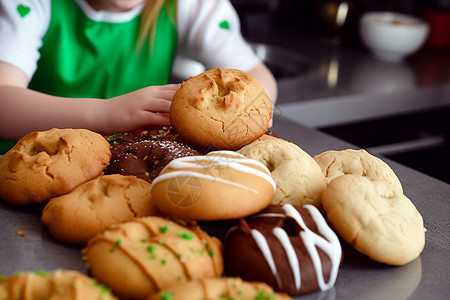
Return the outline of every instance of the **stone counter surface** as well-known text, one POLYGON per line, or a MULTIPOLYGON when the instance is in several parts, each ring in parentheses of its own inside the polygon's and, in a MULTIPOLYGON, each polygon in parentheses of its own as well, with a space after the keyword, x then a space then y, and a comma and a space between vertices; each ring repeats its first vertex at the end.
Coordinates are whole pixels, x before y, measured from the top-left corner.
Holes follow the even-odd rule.
MULTIPOLYGON (((344 243, 344 260, 334 288, 326 292, 319 292, 299 297, 298 299, 426 299, 447 299, 450 291, 450 185, 388 160, 385 160, 394 170, 402 182, 405 193, 413 202, 421 213, 427 230, 425 249, 418 259, 405 266, 393 267, 377 263, 360 254, 344 243)), ((11 275, 16 271, 54 270, 58 268, 71 269, 87 273, 81 255, 81 247, 58 242, 49 235, 47 229, 40 223, 40 214, 44 205, 35 205, 23 207, 11 206, 0 201, 0 275, 11 275), (19 236, 18 231, 24 232, 26 236, 19 236)), ((317 131, 276 116, 273 131, 283 138, 294 142, 312 156, 327 150, 340 150, 355 147, 347 143, 317 131)))

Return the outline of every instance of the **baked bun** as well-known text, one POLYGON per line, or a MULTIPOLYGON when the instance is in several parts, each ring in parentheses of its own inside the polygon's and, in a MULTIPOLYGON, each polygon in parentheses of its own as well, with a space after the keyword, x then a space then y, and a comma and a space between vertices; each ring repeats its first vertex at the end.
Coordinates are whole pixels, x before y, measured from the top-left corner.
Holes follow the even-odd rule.
POLYGON ((51 199, 44 208, 41 217, 43 223, 49 230, 51 235, 57 239, 65 242, 83 244, 87 243, 90 238, 103 231, 110 225, 123 222, 128 221, 136 217, 155 215, 159 213, 152 201, 151 196, 151 184, 144 180, 131 176, 127 176, 116 174, 112 175, 102 175, 77 187, 70 193, 51 199))
POLYGON ((221 243, 218 239, 211 237, 196 226, 183 226, 167 219, 160 217, 143 217, 128 222, 112 226, 104 232, 92 238, 82 252, 86 261, 86 266, 94 277, 112 289, 112 291, 122 299, 141 299, 164 288, 191 280, 216 277, 221 275, 223 271, 223 265, 221 243))
POLYGON ((200 149, 214 149, 236 150, 260 137, 266 132, 272 113, 272 104, 263 87, 250 75, 242 71, 233 69, 223 69, 217 68, 202 73, 184 82, 175 94, 170 109, 171 123, 174 128, 186 142, 200 149))
POLYGON ((146 300, 159 300, 163 299, 178 300, 196 300, 200 299, 215 300, 233 299, 234 300, 265 300, 285 300, 292 299, 288 295, 274 292, 272 288, 265 283, 257 282, 246 282, 238 278, 223 277, 223 278, 204 279, 202 280, 187 282, 183 284, 173 286, 150 296, 146 300))
POLYGON ((321 195, 327 184, 325 177, 316 161, 307 153, 295 144, 282 139, 275 139, 272 138, 254 142, 242 148, 238 152, 251 159, 256 160, 267 166, 271 173, 272 177, 276 183, 277 189, 272 201, 272 204, 282 205, 288 203, 295 205, 301 205, 310 204, 321 207, 321 195))
POLYGON ((111 150, 112 156, 109 164, 105 170, 105 174, 113 174, 132 175, 150 182, 157 177, 163 168, 173 159, 186 156, 201 155, 201 153, 193 149, 187 145, 179 138, 178 134, 175 133, 169 128, 152 131, 142 131, 138 133, 126 133, 113 135, 107 138, 111 146, 111 150))
POLYGON ((184 219, 203 220, 221 220, 238 218, 252 214, 265 208, 270 204, 276 187, 268 169, 259 162, 246 158, 237 152, 229 151, 214 151, 202 156, 194 156, 177 159, 170 162, 157 178, 153 181, 152 194, 155 204, 159 210, 168 215, 184 219))
POLYGON ((403 189, 400 181, 394 172, 386 162, 362 149, 357 150, 353 149, 347 149, 338 151, 332 150, 326 151, 315 156, 314 158, 321 168, 326 178, 328 183, 337 177, 347 174, 351 174, 365 177, 370 180, 375 184, 379 185, 379 191, 384 190, 383 193, 387 196, 392 195, 393 192, 398 193, 403 193, 403 189))
POLYGON ((295 207, 289 204, 283 206, 275 205, 270 206, 261 213, 242 219, 239 225, 228 230, 224 243, 225 247, 224 253, 226 274, 241 277, 245 280, 265 282, 272 286, 275 290, 285 292, 291 295, 296 295, 308 293, 318 290, 324 291, 333 287, 337 277, 342 255, 342 249, 338 238, 328 225, 324 218, 315 206, 309 205, 295 207))
POLYGON ((8 203, 19 205, 44 202, 52 198, 69 192, 82 183, 99 176, 109 162, 111 155, 108 142, 100 135, 91 131, 83 129, 52 129, 47 131, 30 133, 19 140, 15 146, 0 158, 0 198, 8 203))
POLYGON ((119 300, 110 291, 106 286, 97 283, 94 279, 76 271, 62 270, 58 270, 50 272, 41 271, 31 272, 21 272, 8 277, 0 277, 0 299, 15 300, 28 300, 49 299, 72 300, 119 300))

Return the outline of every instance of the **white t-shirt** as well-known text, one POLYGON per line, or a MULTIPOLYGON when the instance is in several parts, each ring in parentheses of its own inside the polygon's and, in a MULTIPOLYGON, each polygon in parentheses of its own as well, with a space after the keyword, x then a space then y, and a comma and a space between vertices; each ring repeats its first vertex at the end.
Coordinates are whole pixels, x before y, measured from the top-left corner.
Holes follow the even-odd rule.
MULTIPOLYGON (((178 54, 199 61, 208 69, 217 68, 235 68, 247 71, 256 65, 260 60, 243 38, 240 31, 240 23, 237 14, 229 0, 177 0, 178 54)), ((0 60, 15 66, 24 72, 30 81, 36 70, 39 57, 39 49, 42 45, 42 40, 48 29, 51 17, 51 0, 0 0, 0 60)), ((88 18, 101 22, 127 22, 142 12, 143 5, 139 5, 130 11, 119 13, 93 10, 85 0, 75 0, 88 18)))

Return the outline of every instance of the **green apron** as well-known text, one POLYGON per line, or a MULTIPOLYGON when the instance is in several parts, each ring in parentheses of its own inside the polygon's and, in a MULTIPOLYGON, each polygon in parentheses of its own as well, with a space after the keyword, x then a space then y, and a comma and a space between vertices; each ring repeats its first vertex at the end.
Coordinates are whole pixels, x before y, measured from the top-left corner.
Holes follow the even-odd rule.
MULTIPOLYGON (((88 18, 77 4, 72 0, 51 1, 51 18, 48 30, 43 39, 37 70, 30 82, 29 88, 47 94, 65 97, 109 98, 124 94, 151 85, 162 85, 168 83, 177 45, 177 34, 176 25, 171 22, 168 12, 165 7, 160 12, 157 23, 154 47, 150 49, 150 43, 144 43, 141 49, 136 48, 141 18, 140 14, 128 22, 120 23, 97 22, 88 18)), ((14 145, 13 141, 0 140, 0 153, 4 153, 14 145)), ((176 1, 170 0, 171 9, 175 11, 176 1)))

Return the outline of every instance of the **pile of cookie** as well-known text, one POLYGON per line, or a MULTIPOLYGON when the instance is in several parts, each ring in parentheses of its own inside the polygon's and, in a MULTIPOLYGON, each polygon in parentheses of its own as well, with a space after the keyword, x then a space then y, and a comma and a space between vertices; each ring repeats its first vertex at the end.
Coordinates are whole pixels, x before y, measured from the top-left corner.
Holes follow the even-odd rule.
POLYGON ((42 221, 52 236, 61 241, 85 245, 81 254, 91 277, 100 283, 87 288, 82 286, 91 279, 85 275, 62 270, 44 274, 23 273, 21 279, 12 276, 0 280, 0 299, 20 299, 20 291, 33 291, 47 296, 67 294, 67 299, 73 299, 74 290, 83 289, 89 299, 96 299, 107 293, 110 299, 283 299, 319 290, 326 291, 335 285, 343 257, 341 242, 345 241, 373 260, 390 265, 404 265, 418 257, 423 250, 425 238, 422 216, 404 194, 399 179, 385 162, 363 150, 328 151, 312 157, 298 146, 281 138, 266 134, 272 111, 272 105, 264 90, 254 78, 242 71, 213 69, 185 81, 175 95, 171 109, 172 128, 119 134, 106 137, 82 129, 57 129, 29 134, 19 141, 14 148, 0 159, 0 199, 18 205, 47 202, 42 212, 42 221), (64 281, 68 286, 58 291, 56 282, 66 272, 70 273, 64 281), (37 283, 45 285, 48 289, 37 288, 37 283))

